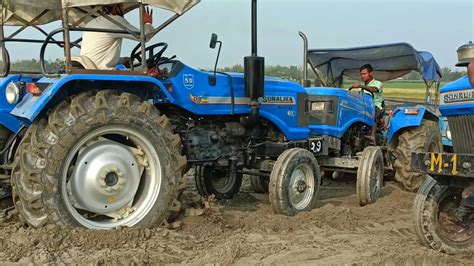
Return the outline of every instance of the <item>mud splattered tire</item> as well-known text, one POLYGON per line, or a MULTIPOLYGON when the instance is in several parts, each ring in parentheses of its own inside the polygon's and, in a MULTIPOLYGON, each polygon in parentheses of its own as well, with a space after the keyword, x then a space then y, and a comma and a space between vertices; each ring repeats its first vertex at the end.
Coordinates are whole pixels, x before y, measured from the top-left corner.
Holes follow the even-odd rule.
POLYGON ((427 176, 427 177, 417 193, 415 198, 414 211, 415 230, 419 239, 425 246, 430 247, 436 250, 452 254, 474 252, 474 239, 473 235, 474 229, 474 222, 473 213, 466 224, 454 223, 453 220, 448 218, 447 213, 458 207, 461 196, 462 189, 449 187, 438 182, 437 180, 427 176))
POLYGON ((410 171, 411 159, 411 152, 438 152, 442 151, 442 140, 440 130, 437 122, 427 120, 423 120, 421 127, 413 127, 401 133, 398 138, 398 144, 395 150, 394 154, 396 158, 394 162, 395 176, 396 181, 400 183, 404 189, 414 192, 421 186, 425 178, 423 174, 412 172, 410 171))
POLYGON ((152 105, 131 94, 109 91, 94 93, 83 93, 63 102, 52 110, 47 117, 41 118, 29 128, 17 151, 12 176, 14 202, 21 220, 33 227, 39 227, 49 223, 73 227, 77 226, 95 229, 107 229, 122 226, 145 228, 157 225, 165 220, 171 207, 175 202, 176 191, 182 177, 186 162, 186 157, 180 155, 181 141, 178 135, 172 134, 170 121, 152 105))
POLYGON ((251 185, 252 187, 256 193, 268 193, 269 179, 268 177, 256 176, 252 175, 248 178, 250 178, 251 185))
POLYGON ((281 214, 292 216, 298 213, 313 209, 317 201, 321 179, 320 171, 317 160, 311 152, 300 148, 292 148, 282 153, 278 158, 271 173, 269 185, 269 200, 275 212, 281 214))
POLYGON ((357 194, 359 198, 359 204, 362 206, 373 203, 379 198, 383 184, 384 164, 383 160, 383 156, 381 148, 376 146, 369 146, 363 150, 362 155, 360 159, 359 165, 357 173, 357 181, 356 186, 357 194))
POLYGON ((206 166, 196 166, 196 172, 195 177, 196 187, 198 191, 201 196, 207 196, 214 195, 216 199, 221 200, 228 199, 232 199, 234 195, 238 193, 240 190, 243 175, 241 173, 237 173, 234 177, 230 177, 229 171, 214 168, 213 166, 208 165, 206 166))

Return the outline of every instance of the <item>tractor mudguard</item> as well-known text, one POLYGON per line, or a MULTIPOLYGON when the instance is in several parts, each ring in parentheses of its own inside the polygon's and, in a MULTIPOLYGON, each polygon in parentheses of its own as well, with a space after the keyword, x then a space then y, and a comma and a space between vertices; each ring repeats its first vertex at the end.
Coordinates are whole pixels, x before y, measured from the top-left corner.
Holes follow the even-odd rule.
MULTIPOLYGON (((393 116, 390 121, 390 125, 387 136, 388 142, 391 143, 394 135, 402 129, 409 127, 417 127, 421 125, 424 117, 427 112, 432 113, 425 108, 421 106, 416 106, 414 107, 410 107, 396 108, 393 113, 393 116), (417 112, 414 110, 418 110, 417 112)), ((436 116, 435 113, 431 115, 436 116)))
MULTIPOLYGON (((94 81, 126 82, 136 82, 149 83, 161 89, 161 93, 163 93, 167 101, 171 103, 175 101, 174 99, 162 83, 158 79, 147 76, 106 75, 88 74, 74 74, 65 76, 58 79, 43 78, 38 81, 38 83, 48 83, 50 84, 38 97, 31 94, 26 94, 20 102, 15 107, 11 112, 12 115, 21 119, 31 124, 44 109, 50 101, 68 82, 81 80, 94 81)), ((111 88, 103 88, 107 90, 111 88)))

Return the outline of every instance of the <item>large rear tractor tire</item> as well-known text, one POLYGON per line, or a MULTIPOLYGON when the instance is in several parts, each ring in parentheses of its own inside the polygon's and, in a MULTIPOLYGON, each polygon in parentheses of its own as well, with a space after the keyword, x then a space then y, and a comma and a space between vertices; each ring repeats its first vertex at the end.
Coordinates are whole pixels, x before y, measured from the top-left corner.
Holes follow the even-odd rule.
POLYGON ((40 227, 46 224, 56 224, 71 227, 83 227, 93 229, 110 229, 124 226, 129 227, 145 228, 160 225, 168 216, 170 210, 175 202, 176 191, 185 170, 186 158, 180 155, 181 145, 180 137, 172 133, 170 121, 152 105, 132 94, 115 92, 108 90, 94 94, 90 92, 80 94, 54 108, 47 117, 41 118, 29 128, 17 151, 12 176, 14 202, 21 220, 33 227, 40 227))
POLYGON ((243 175, 240 173, 236 173, 236 175, 231 178, 229 170, 218 169, 209 165, 205 166, 196 166, 196 173, 195 175, 196 187, 198 191, 201 196, 207 196, 214 195, 216 199, 221 200, 232 199, 234 195, 238 193, 240 190, 243 175))
POLYGON ((291 216, 301 212, 309 211, 313 209, 317 201, 321 179, 321 176, 317 160, 312 153, 304 149, 298 148, 292 148, 282 153, 278 158, 271 173, 269 187, 269 199, 273 208, 276 213, 291 216))
POLYGON ((415 230, 419 239, 425 246, 430 247, 436 250, 452 254, 474 252, 474 211, 471 207, 471 213, 462 221, 458 221, 455 217, 455 213, 460 203, 462 189, 447 186, 428 176, 419 190, 415 198, 414 209, 415 230))
POLYGON ((437 122, 427 120, 423 120, 421 127, 414 127, 404 131, 398 136, 398 144, 394 152, 396 159, 393 164, 395 171, 395 180, 400 183, 403 188, 409 191, 415 192, 421 185, 425 179, 425 175, 423 174, 410 171, 411 159, 411 152, 442 152, 442 140, 440 130, 437 122))
POLYGON ((357 194, 359 198, 359 202, 361 206, 374 203, 380 196, 383 184, 384 166, 383 156, 381 148, 376 146, 369 146, 364 149, 360 160, 358 169, 357 174, 357 181, 356 186, 357 194))

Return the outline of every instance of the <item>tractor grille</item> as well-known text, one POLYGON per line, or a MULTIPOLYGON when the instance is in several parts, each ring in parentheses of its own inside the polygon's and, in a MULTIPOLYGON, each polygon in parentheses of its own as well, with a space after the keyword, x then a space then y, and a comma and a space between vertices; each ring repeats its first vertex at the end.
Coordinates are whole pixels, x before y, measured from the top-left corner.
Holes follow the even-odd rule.
POLYGON ((447 118, 452 138, 454 152, 461 153, 474 154, 474 115, 462 115, 458 116, 450 116, 447 118))

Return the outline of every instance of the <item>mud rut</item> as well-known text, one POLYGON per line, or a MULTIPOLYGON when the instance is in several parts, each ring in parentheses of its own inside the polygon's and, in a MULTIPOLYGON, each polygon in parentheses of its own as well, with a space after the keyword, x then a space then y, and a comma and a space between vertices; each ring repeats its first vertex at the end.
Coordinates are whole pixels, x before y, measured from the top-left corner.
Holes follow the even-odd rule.
POLYGON ((24 227, 15 218, 0 225, 0 262, 41 263, 84 263, 100 264, 189 263, 198 264, 209 263, 236 264, 275 263, 299 265, 328 264, 338 264, 437 265, 452 263, 474 264, 474 254, 450 256, 422 247, 415 237, 412 218, 412 209, 414 194, 402 191, 393 183, 388 182, 383 190, 382 197, 373 205, 359 207, 355 191, 355 182, 353 178, 342 180, 324 180, 318 209, 292 217, 273 214, 266 195, 251 193, 250 183, 247 179, 236 198, 226 202, 200 201, 194 188, 194 183, 189 176, 188 188, 184 195, 187 211, 179 221, 171 225, 174 229, 159 228, 140 230, 120 229, 109 231, 92 231, 80 229, 67 229, 56 226, 48 226, 37 230, 24 227))

